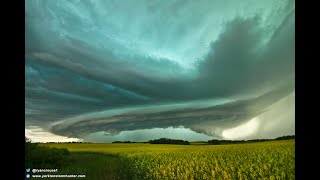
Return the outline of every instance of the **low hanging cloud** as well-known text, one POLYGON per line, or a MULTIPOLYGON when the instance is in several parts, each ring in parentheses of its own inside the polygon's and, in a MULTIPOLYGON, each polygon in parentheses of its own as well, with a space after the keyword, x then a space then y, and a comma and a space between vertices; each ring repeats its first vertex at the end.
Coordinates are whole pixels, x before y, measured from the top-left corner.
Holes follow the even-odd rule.
POLYGON ((82 137, 88 134, 102 131, 110 133, 117 133, 124 131, 142 129, 175 127, 182 126, 188 128, 197 132, 206 134, 215 137, 223 137, 220 130, 230 127, 236 126, 264 113, 268 107, 278 102, 278 100, 287 96, 293 91, 285 87, 286 88, 277 89, 269 93, 256 97, 250 99, 233 101, 222 102, 216 105, 208 100, 204 101, 198 101, 186 104, 178 104, 147 106, 143 106, 132 108, 125 108, 86 114, 78 116, 55 123, 51 128, 54 133, 72 137, 82 137))
POLYGON ((259 119, 259 129, 248 137, 265 137, 278 132, 294 133, 293 122, 295 110, 282 104, 282 111, 290 113, 281 120, 273 120, 281 111, 270 110, 283 98, 294 99, 290 94, 294 93, 295 31, 295 12, 294 1, 239 2, 231 1, 229 5, 223 5, 217 1, 177 1, 173 2, 153 1, 140 2, 96 1, 70 1, 66 2, 29 0, 26 4, 26 60, 25 71, 26 75, 25 110, 26 127, 37 126, 58 135, 82 138, 92 133, 103 131, 116 134, 122 131, 130 131, 157 128, 178 127, 182 126, 196 132, 215 137, 224 138, 222 134, 224 130, 240 126, 256 117, 259 119), (267 121, 275 121, 282 126, 275 131, 263 130, 262 126, 271 126, 267 121))

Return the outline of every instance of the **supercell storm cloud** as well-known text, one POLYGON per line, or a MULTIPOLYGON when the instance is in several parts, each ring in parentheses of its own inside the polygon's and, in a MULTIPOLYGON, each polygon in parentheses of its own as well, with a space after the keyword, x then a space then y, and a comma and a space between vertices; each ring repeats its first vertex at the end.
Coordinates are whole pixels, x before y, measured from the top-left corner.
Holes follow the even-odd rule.
POLYGON ((260 138, 271 138, 282 135, 294 134, 295 122, 294 110, 295 82, 295 4, 292 0, 256 1, 252 0, 242 1, 194 1, 182 0, 166 1, 156 0, 150 1, 80 0, 57 1, 27 0, 25 7, 25 111, 26 131, 30 137, 38 130, 54 135, 85 139, 96 133, 103 132, 102 137, 115 136, 124 132, 133 132, 158 128, 184 128, 214 138, 237 139, 260 138))

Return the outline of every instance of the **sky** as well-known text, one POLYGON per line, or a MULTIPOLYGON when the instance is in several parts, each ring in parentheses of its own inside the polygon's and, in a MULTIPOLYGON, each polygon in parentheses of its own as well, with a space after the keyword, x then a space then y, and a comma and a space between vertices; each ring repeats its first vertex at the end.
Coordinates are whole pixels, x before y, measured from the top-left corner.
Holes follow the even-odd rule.
POLYGON ((187 0, 164 1, 160 0, 123 1, 109 0, 79 0, 57 1, 27 0, 25 4, 25 135, 36 142, 67 141, 110 142, 119 140, 128 141, 144 141, 163 137, 193 141, 205 141, 211 139, 240 139, 273 138, 280 136, 295 134, 295 2, 291 0, 266 0, 262 1, 248 0, 239 1, 201 0, 197 1, 187 0))

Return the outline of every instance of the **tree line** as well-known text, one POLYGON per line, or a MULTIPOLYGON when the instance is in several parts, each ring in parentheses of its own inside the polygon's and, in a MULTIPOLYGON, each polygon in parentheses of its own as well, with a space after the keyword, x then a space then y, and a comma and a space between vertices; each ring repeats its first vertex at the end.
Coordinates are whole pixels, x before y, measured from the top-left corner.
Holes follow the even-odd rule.
MULTIPOLYGON (((216 139, 208 140, 207 142, 203 141, 205 143, 213 145, 228 144, 251 143, 249 142, 260 142, 276 140, 284 140, 295 139, 295 135, 290 135, 286 136, 282 136, 274 139, 262 139, 244 140, 220 140, 216 139)), ((190 142, 182 140, 166 138, 162 138, 158 139, 150 140, 146 142, 141 142, 143 143, 156 144, 173 144, 190 145, 190 142)), ((49 143, 90 143, 92 142, 74 141, 73 141, 71 142, 46 142, 49 143)), ((111 143, 136 143, 138 142, 130 141, 114 141, 111 143)), ((29 140, 30 142, 28 143, 31 143, 31 141, 29 140)))
POLYGON ((148 143, 153 144, 175 144, 186 145, 190 145, 190 142, 182 140, 171 139, 167 138, 159 138, 161 139, 157 139, 148 141, 148 143))
POLYGON ((259 142, 269 141, 280 140, 284 140, 295 139, 295 135, 290 135, 286 136, 282 136, 274 139, 261 139, 245 140, 215 140, 217 139, 210 140, 206 143, 214 145, 229 144, 237 144, 242 143, 259 142))

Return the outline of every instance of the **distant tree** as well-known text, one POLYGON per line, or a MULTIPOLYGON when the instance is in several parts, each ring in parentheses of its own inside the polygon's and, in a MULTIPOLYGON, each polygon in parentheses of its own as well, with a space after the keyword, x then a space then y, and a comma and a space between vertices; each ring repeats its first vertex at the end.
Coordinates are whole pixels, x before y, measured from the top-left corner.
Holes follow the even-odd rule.
POLYGON ((235 144, 247 142, 243 140, 235 140, 237 141, 229 140, 219 140, 213 139, 215 140, 210 140, 209 139, 208 144, 218 145, 223 144, 235 144))
POLYGON ((157 139, 148 141, 148 143, 153 144, 176 144, 185 145, 189 145, 191 144, 187 141, 182 140, 178 140, 166 138, 159 138, 161 139, 157 139))
POLYGON ((137 142, 125 141, 114 141, 111 143, 135 143, 137 142))
POLYGON ((210 144, 214 145, 227 144, 233 144, 244 143, 259 142, 268 141, 281 140, 285 140, 294 139, 295 137, 294 135, 290 135, 288 136, 284 136, 273 139, 260 139, 244 140, 216 140, 218 139, 208 140, 207 143, 210 144))
POLYGON ((284 140, 295 139, 295 135, 289 135, 287 136, 282 136, 275 139, 277 140, 284 140))

